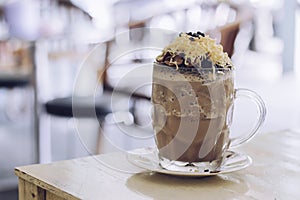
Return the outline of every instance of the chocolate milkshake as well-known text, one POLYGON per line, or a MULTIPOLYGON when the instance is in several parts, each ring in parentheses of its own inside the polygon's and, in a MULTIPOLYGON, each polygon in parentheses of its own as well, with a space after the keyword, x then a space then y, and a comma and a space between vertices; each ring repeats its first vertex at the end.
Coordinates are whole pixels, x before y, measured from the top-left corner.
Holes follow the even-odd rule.
POLYGON ((195 33, 182 33, 170 44, 163 50, 162 54, 157 57, 153 70, 153 87, 152 92, 153 114, 153 126, 156 136, 156 142, 159 152, 159 156, 161 160, 176 161, 181 161, 185 165, 200 162, 208 162, 219 160, 229 145, 229 131, 231 107, 234 99, 233 66, 230 59, 227 54, 223 52, 223 48, 207 35, 199 32, 195 33))

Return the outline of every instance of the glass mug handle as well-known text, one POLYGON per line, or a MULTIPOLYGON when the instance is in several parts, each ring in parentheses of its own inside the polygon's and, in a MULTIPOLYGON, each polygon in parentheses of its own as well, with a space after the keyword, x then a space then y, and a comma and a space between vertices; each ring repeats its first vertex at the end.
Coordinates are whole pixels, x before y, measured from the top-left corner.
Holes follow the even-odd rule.
POLYGON ((230 146, 231 147, 235 147, 240 145, 250 140, 255 134, 258 130, 260 126, 261 126, 265 119, 266 113, 266 107, 262 99, 258 94, 251 90, 247 89, 236 89, 235 92, 235 99, 239 98, 240 97, 245 97, 251 100, 255 103, 256 103, 259 114, 256 122, 252 129, 249 133, 239 137, 231 139, 230 146))

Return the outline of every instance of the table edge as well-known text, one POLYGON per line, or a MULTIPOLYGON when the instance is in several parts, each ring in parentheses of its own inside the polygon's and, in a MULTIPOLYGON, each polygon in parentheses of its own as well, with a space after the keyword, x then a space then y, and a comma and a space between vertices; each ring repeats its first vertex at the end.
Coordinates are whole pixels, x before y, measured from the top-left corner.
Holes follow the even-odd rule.
POLYGON ((80 199, 71 194, 47 183, 42 180, 35 178, 35 177, 28 174, 19 167, 17 167, 14 169, 15 175, 24 180, 35 185, 52 193, 68 200, 69 199, 80 199))

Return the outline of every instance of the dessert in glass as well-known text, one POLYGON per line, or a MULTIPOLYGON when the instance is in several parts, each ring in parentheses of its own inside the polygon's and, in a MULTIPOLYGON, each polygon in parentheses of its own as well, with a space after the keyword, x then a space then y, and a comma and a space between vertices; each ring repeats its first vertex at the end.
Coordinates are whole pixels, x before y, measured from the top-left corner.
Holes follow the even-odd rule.
POLYGON ((214 171, 218 169, 222 163, 224 156, 229 147, 236 146, 249 140, 258 130, 265 118, 265 107, 263 102, 257 94, 249 90, 239 89, 234 89, 234 68, 230 58, 223 50, 222 46, 213 39, 200 32, 195 33, 180 33, 176 39, 164 48, 162 54, 157 57, 153 65, 152 101, 153 107, 153 125, 160 163, 163 168, 176 171, 186 171, 186 166, 193 166, 196 171, 214 171), (240 96, 246 96, 253 100, 257 104, 259 112, 257 122, 252 130, 248 134, 235 138, 230 138, 230 127, 232 119, 234 100, 240 96))

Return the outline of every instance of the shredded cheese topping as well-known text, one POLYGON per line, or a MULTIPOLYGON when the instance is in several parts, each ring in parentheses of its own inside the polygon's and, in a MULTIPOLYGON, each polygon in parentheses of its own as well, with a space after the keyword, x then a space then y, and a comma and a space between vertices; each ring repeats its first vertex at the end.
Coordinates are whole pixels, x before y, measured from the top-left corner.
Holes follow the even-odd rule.
POLYGON ((217 44, 215 40, 211 38, 207 35, 193 35, 190 33, 181 33, 173 42, 164 48, 161 55, 157 56, 156 61, 159 63, 163 63, 169 66, 175 66, 177 70, 180 67, 208 68, 228 68, 230 69, 234 67, 231 60, 226 52, 223 52, 223 48, 221 44, 217 44))

